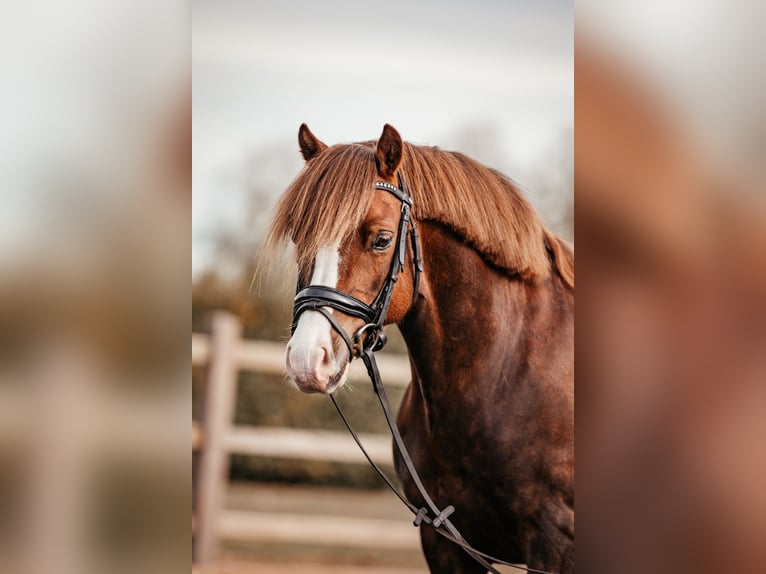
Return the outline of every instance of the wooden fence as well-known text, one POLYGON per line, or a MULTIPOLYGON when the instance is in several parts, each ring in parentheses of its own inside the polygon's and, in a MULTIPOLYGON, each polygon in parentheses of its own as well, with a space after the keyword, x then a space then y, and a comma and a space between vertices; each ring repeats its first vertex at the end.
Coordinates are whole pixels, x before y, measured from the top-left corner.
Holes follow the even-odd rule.
MULTIPOLYGON (((417 530, 406 522, 367 518, 348 518, 224 510, 224 501, 228 480, 228 459, 231 454, 350 463, 366 463, 349 434, 324 431, 233 425, 238 371, 243 370, 275 375, 284 374, 284 345, 277 343, 241 339, 241 324, 233 314, 218 312, 213 315, 210 335, 192 334, 192 365, 208 365, 205 393, 204 417, 201 424, 192 423, 192 449, 200 453, 197 490, 197 512, 192 521, 195 541, 194 560, 200 563, 209 563, 219 557, 219 541, 224 538, 264 541, 407 549, 419 547, 417 530)), ((387 385, 406 386, 411 378, 407 358, 381 355, 377 361, 387 385)), ((391 464, 391 438, 383 435, 362 435, 362 439, 376 463, 391 464)), ((353 362, 348 378, 360 380, 367 378, 361 362, 353 362)))

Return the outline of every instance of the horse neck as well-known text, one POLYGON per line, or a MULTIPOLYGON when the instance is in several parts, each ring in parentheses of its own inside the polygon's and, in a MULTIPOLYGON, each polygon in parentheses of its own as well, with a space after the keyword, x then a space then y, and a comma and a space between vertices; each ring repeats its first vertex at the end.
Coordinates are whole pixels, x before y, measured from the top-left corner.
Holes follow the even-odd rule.
POLYGON ((534 322, 540 300, 550 296, 544 292, 550 288, 551 280, 533 284, 510 276, 488 265, 475 250, 467 246, 451 231, 437 224, 425 222, 421 225, 423 244, 424 276, 420 297, 398 326, 407 344, 421 391, 427 403, 442 401, 455 402, 455 393, 459 393, 462 399, 485 396, 489 385, 498 384, 507 368, 525 345, 525 339, 532 335, 530 321, 534 322))

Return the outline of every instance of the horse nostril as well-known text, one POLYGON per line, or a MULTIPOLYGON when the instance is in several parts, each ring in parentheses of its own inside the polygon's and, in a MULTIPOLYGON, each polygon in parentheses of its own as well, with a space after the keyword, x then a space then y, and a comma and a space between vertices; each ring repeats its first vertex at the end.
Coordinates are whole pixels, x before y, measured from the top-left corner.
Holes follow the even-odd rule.
POLYGON ((288 370, 289 371, 291 367, 291 363, 290 358, 292 350, 291 346, 288 344, 286 348, 285 357, 285 364, 288 370))
POLYGON ((323 353, 321 362, 321 366, 326 368, 332 366, 333 362, 332 350, 328 347, 324 346, 321 349, 323 353))
POLYGON ((296 384, 303 390, 307 392, 324 392, 324 387, 332 376, 335 368, 335 359, 332 346, 330 342, 310 345, 287 344, 285 363, 287 373, 296 384))

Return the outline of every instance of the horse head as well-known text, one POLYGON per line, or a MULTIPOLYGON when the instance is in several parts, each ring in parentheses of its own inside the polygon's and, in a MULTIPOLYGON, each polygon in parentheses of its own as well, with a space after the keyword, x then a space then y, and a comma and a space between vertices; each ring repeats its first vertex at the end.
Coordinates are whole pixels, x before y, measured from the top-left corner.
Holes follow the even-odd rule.
POLYGON ((299 267, 299 290, 292 336, 287 346, 286 359, 287 372, 298 388, 307 393, 332 393, 345 383, 350 360, 369 342, 368 337, 385 337, 380 332, 381 325, 401 321, 414 299, 416 280, 414 223, 411 219, 409 197, 400 187, 399 168, 404 147, 399 133, 387 124, 377 142, 329 147, 313 135, 304 123, 299 130, 299 145, 306 164, 301 184, 292 186, 295 203, 303 203, 291 213, 304 220, 291 222, 299 267), (321 235, 324 229, 327 235, 306 240, 309 234, 321 235), (356 169, 345 169, 350 162, 356 164, 356 169), (355 177, 360 171, 360 164, 365 177, 355 177), (411 235, 413 248, 407 248, 411 235))

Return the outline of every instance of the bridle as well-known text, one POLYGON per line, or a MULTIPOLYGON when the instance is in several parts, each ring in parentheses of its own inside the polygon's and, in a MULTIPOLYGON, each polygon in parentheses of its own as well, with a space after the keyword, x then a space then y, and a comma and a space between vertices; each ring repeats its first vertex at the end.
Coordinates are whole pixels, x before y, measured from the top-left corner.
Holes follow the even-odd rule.
POLYGON ((383 327, 399 274, 406 264, 407 240, 409 236, 412 251, 413 273, 413 287, 412 304, 416 302, 423 268, 420 242, 416 222, 412 219, 411 212, 413 203, 400 171, 398 177, 398 187, 384 181, 377 181, 374 189, 392 193, 401 203, 401 212, 394 251, 388 274, 380 290, 370 305, 347 293, 329 286, 313 285, 302 288, 299 278, 294 300, 293 319, 291 332, 294 333, 301 314, 311 309, 322 314, 348 347, 350 360, 360 357, 364 363, 400 456, 426 505, 419 508, 407 499, 368 454, 333 394, 330 398, 353 438, 369 463, 386 484, 411 511, 415 516, 413 523, 415 527, 430 526, 439 534, 462 548, 471 557, 493 574, 502 574, 490 563, 499 563, 537 574, 554 574, 549 572, 524 567, 504 561, 475 549, 465 540, 448 517, 456 510, 451 504, 440 510, 423 485, 398 429, 373 353, 383 348, 387 341, 383 327), (362 319, 365 323, 351 337, 342 327, 329 309, 362 319))
POLYGON ((412 199, 399 172, 398 177, 399 187, 384 181, 376 181, 374 189, 385 191, 391 194, 401 202, 401 210, 394 252, 388 274, 383 285, 372 303, 368 305, 354 296, 335 288, 321 285, 312 285, 302 289, 299 283, 294 302, 292 333, 294 333, 301 314, 308 310, 318 311, 325 317, 347 346, 350 358, 361 357, 366 347, 378 352, 388 342, 383 327, 399 274, 404 268, 406 262, 407 238, 410 238, 413 254, 413 304, 419 291, 420 275, 423 270, 420 243, 417 227, 411 215, 412 199), (328 308, 361 319, 366 323, 351 336, 343 329, 328 308))

